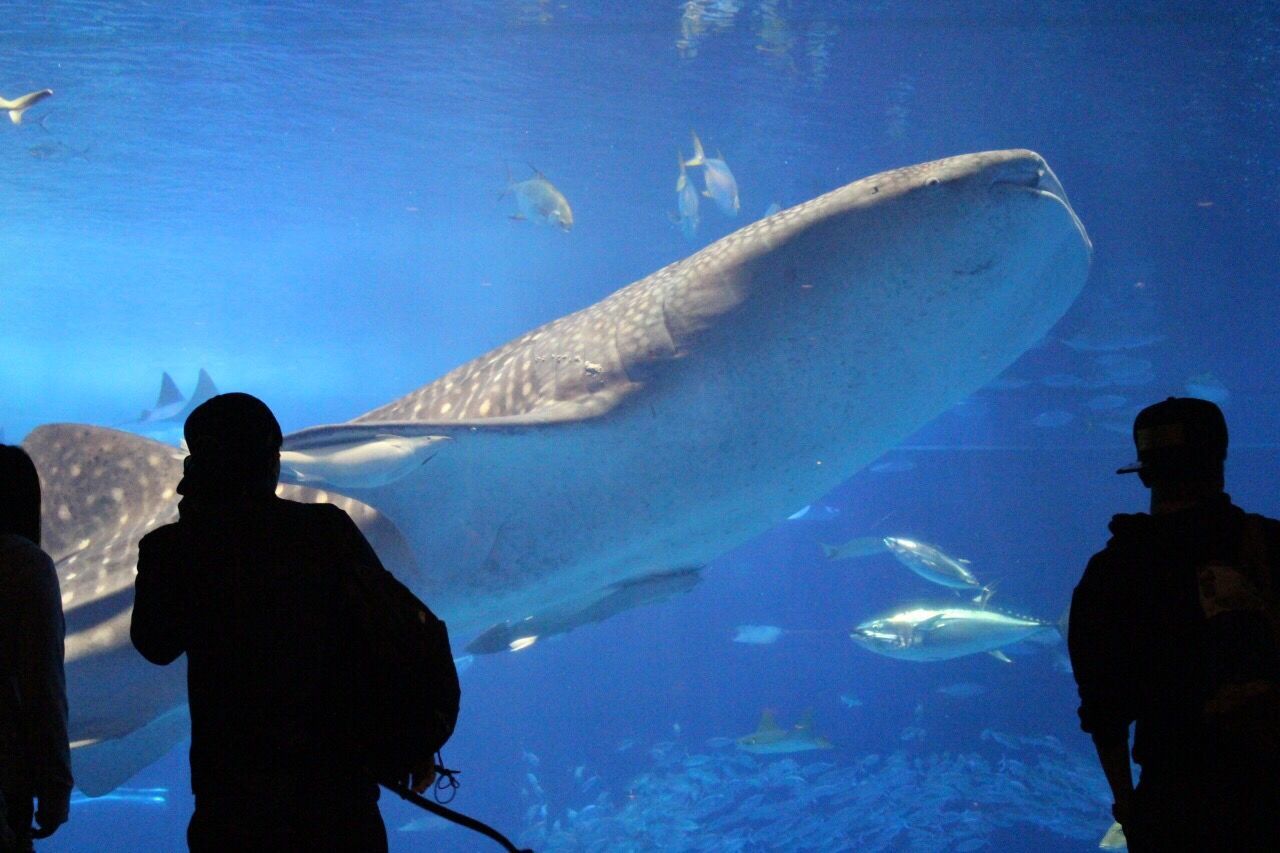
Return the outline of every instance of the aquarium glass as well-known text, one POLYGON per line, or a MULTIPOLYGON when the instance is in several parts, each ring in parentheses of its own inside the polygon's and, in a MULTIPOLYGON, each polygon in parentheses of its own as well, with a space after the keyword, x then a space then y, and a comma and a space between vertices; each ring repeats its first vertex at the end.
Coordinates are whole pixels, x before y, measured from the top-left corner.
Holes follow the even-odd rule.
MULTIPOLYGON (((1148 495, 1136 478, 1112 473, 1135 457, 1130 426, 1141 407, 1175 394, 1218 402, 1231 427, 1227 490, 1246 509, 1277 515, 1277 268, 1280 17, 1273 3, 960 0, 519 0, 128 2, 5 3, 0 95, 19 106, 0 130, 0 429, 45 461, 45 540, 58 564, 68 622, 68 676, 78 777, 88 780, 106 763, 120 779, 75 794, 70 819, 39 851, 181 850, 192 809, 181 676, 132 658, 124 625, 137 553, 128 543, 173 515, 185 412, 212 391, 249 391, 272 406, 285 430, 287 496, 348 507, 390 567, 449 623, 463 691, 461 722, 442 755, 461 783, 451 804, 538 851, 1094 850, 1111 824, 1109 792, 1085 733, 1061 629, 1072 590, 1114 513, 1145 511, 1148 495), (997 647, 924 662, 878 653, 850 635, 871 619, 912 609, 983 608, 1025 626, 997 647), (116 484, 122 458, 167 486, 116 484), (952 156, 1025 150, 904 172, 883 173, 952 156), (112 617, 116 632, 98 647, 90 639, 112 617)), ((384 792, 381 803, 392 851, 499 849, 384 792)))

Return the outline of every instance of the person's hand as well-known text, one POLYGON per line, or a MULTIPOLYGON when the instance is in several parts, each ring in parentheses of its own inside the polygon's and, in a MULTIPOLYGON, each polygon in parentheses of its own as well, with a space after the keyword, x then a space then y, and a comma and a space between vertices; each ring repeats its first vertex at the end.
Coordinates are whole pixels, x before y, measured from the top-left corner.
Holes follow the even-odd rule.
POLYGON ((411 777, 411 787, 414 792, 418 794, 423 794, 434 781, 436 776, 434 764, 428 763, 425 767, 419 768, 413 771, 411 777))
POLYGON ((46 795, 38 797, 38 806, 35 813, 35 820, 38 828, 32 828, 32 838, 41 839, 49 837, 63 824, 68 820, 69 812, 69 792, 50 796, 46 795))

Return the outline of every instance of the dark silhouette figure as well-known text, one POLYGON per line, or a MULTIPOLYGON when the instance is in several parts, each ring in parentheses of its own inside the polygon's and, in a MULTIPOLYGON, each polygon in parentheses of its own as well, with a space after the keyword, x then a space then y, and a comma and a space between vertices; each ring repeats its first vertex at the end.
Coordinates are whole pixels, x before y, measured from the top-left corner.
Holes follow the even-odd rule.
POLYGON ((343 573, 360 563, 382 569, 375 554, 350 518, 335 506, 292 502, 275 497, 282 437, 276 418, 258 398, 233 392, 214 397, 191 412, 184 430, 190 453, 178 491, 180 520, 151 532, 141 541, 131 633, 134 645, 148 660, 164 666, 186 653, 192 730, 191 779, 197 805, 187 833, 191 851, 385 851, 387 844, 374 776, 364 769, 353 736, 359 725, 359 707, 351 686, 357 661, 350 649, 351 615, 340 592, 343 573))
POLYGON ((1270 850, 1280 841, 1280 672, 1277 595, 1280 590, 1280 522, 1242 511, 1223 490, 1228 431, 1220 409, 1209 401, 1173 397, 1142 410, 1133 426, 1139 461, 1117 472, 1136 473, 1151 491, 1150 514, 1119 514, 1111 520, 1111 541, 1091 559, 1073 596, 1068 645, 1079 690, 1081 727, 1091 735, 1114 796, 1113 812, 1134 851, 1270 850), (1133 790, 1129 748, 1129 724, 1134 724, 1132 757, 1141 768, 1141 779, 1133 790))
POLYGON ((67 731, 67 707, 63 664, 65 627, 57 575, 50 557, 40 548, 41 498, 38 474, 28 455, 18 447, 0 445, 0 851, 30 851, 33 837, 46 838, 67 820, 72 782, 67 731), (39 830, 32 832, 33 811, 39 830))

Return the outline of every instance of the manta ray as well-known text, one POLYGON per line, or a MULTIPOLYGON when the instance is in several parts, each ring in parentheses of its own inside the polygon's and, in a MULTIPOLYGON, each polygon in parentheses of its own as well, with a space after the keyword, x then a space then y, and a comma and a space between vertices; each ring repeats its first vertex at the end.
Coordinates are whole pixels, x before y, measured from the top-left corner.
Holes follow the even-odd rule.
MULTIPOLYGON (((408 394, 345 423, 308 428, 285 437, 281 494, 297 499, 336 502, 354 515, 387 565, 462 636, 550 613, 561 623, 566 603, 606 596, 647 576, 691 571, 785 519, 796 507, 815 500, 1000 373, 1048 332, 1084 287, 1093 249, 1050 167, 1033 151, 1011 150, 963 155, 877 174, 766 217, 578 311, 541 326, 408 394)), ((46 542, 58 563, 69 627, 68 672, 77 780, 85 792, 110 790, 172 743, 184 697, 182 671, 148 666, 130 647, 127 633, 138 537, 173 518, 182 456, 171 447, 113 430, 66 424, 38 427, 24 442, 45 477, 46 542)))

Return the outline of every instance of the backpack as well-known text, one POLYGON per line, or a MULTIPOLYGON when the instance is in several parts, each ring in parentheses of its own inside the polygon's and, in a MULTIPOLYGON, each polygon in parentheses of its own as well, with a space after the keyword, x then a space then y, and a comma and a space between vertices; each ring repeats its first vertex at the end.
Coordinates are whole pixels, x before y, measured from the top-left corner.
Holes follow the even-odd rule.
POLYGON ((355 623, 355 664, 353 673, 359 729, 355 737, 377 782, 390 786, 407 783, 413 770, 430 767, 434 756, 453 733, 459 712, 460 687, 445 623, 382 566, 359 562, 343 575, 344 592, 355 623))

